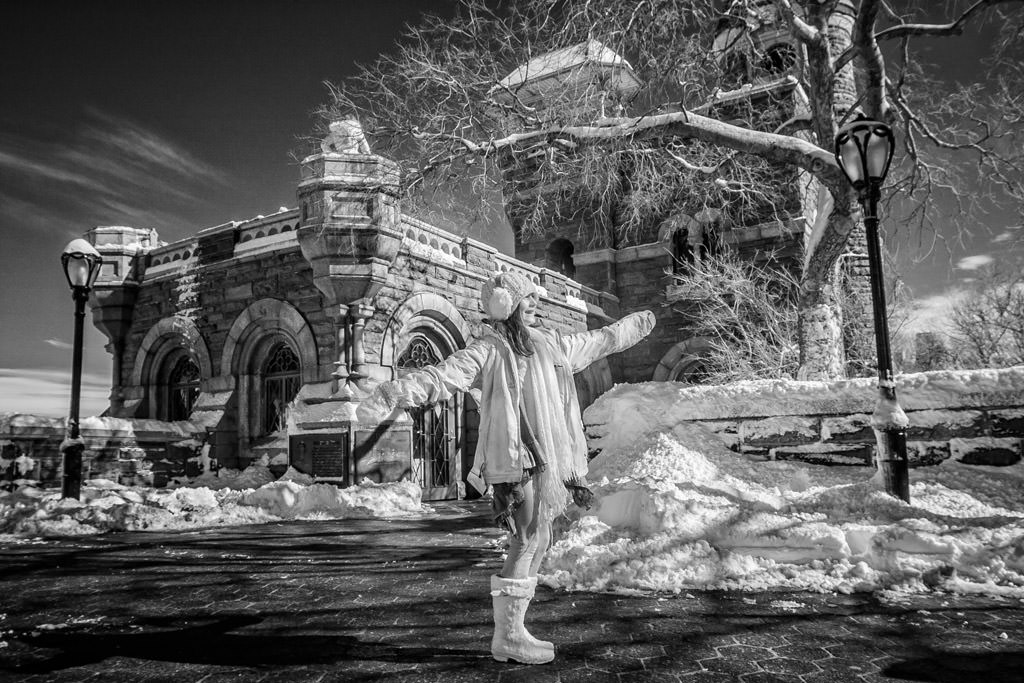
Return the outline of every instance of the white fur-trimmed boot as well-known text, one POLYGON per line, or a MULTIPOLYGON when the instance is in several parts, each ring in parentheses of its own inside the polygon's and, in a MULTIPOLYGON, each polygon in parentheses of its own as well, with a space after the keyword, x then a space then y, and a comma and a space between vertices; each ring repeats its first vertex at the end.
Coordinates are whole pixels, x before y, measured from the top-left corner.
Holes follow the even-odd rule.
POLYGON ((492 656, 498 661, 504 662, 510 659, 525 664, 543 664, 554 660, 554 649, 552 643, 534 638, 526 629, 524 623, 525 615, 530 602, 534 596, 537 582, 535 577, 523 579, 506 579, 496 575, 491 577, 491 590, 495 628, 491 646, 492 656))

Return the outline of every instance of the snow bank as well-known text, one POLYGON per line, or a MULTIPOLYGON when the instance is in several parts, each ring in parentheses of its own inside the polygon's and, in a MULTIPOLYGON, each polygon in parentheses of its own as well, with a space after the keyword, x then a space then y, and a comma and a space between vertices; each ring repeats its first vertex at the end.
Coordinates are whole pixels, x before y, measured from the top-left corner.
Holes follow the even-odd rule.
POLYGON ((164 531, 246 524, 254 524, 291 519, 386 518, 419 514, 425 510, 420 502, 421 491, 418 485, 408 481, 379 484, 364 480, 360 485, 342 489, 326 484, 314 484, 310 478, 291 469, 279 480, 248 486, 265 479, 266 466, 254 466, 241 473, 200 477, 186 485, 171 489, 131 487, 100 479, 88 480, 83 487, 81 500, 61 499, 58 492, 47 492, 31 486, 23 486, 15 493, 0 493, 0 536, 64 536, 96 534, 111 531, 164 531))
POLYGON ((590 512, 577 511, 546 557, 543 579, 548 585, 572 590, 669 591, 704 589, 920 592, 936 589, 1024 598, 1024 462, 1008 467, 981 467, 946 461, 940 466, 912 470, 910 506, 874 488, 870 468, 813 468, 800 463, 752 461, 727 449, 716 435, 696 423, 680 423, 679 407, 664 399, 677 386, 651 384, 606 394, 588 412, 588 422, 601 422, 600 455, 590 464, 596 502, 590 512))

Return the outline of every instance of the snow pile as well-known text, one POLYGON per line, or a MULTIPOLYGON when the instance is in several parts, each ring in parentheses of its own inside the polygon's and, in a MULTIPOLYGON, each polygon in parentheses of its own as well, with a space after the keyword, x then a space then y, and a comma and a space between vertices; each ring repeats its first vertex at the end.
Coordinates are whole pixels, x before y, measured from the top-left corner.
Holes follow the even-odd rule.
POLYGON ((589 512, 570 508, 575 518, 548 553, 543 571, 546 584, 573 590, 670 591, 704 589, 921 592, 934 589, 1024 597, 1024 463, 1003 468, 966 465, 948 460, 939 466, 911 471, 911 506, 884 493, 870 480, 874 470, 864 467, 814 467, 792 462, 754 462, 727 449, 715 434, 694 423, 678 424, 679 417, 654 400, 653 383, 603 397, 594 406, 604 418, 601 454, 591 463, 589 479, 594 483, 595 503, 589 512))
POLYGON ((398 514, 417 514, 423 509, 420 502, 421 490, 417 484, 407 481, 379 484, 365 480, 361 485, 344 489, 328 484, 316 484, 306 486, 293 481, 276 481, 244 494, 241 499, 242 504, 258 507, 278 517, 287 519, 304 518, 358 518, 389 517, 398 514))
MULTIPOLYGON (((202 475, 188 479, 183 478, 178 481, 190 487, 205 487, 212 490, 220 490, 224 489, 239 490, 258 488, 275 481, 276 477, 270 471, 267 458, 265 457, 241 471, 229 468, 223 468, 216 471, 205 471, 202 475)), ((290 472, 296 472, 292 468, 290 472)))
POLYGON ((86 481, 79 500, 60 498, 60 494, 26 486, 13 493, 0 493, 0 536, 62 536, 95 534, 110 531, 163 531, 270 522, 286 519, 325 519, 408 516, 423 512, 420 486, 408 481, 378 484, 365 479, 360 485, 342 489, 326 484, 313 484, 310 478, 291 469, 279 480, 253 487, 242 485, 263 479, 260 469, 249 467, 245 472, 221 477, 204 476, 191 483, 214 480, 219 484, 215 489, 205 485, 161 489, 130 487, 100 479, 86 481))

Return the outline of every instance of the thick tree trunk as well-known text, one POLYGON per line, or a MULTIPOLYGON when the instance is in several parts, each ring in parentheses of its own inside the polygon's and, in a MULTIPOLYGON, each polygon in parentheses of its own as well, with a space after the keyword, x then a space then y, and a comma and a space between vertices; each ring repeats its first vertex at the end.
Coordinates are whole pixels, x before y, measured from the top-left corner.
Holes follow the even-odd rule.
POLYGON ((829 187, 829 197, 820 207, 805 243, 805 256, 799 305, 799 334, 801 367, 799 373, 801 379, 836 379, 845 377, 845 349, 841 306, 836 295, 838 283, 837 261, 846 248, 851 235, 856 229, 859 206, 852 192, 847 188, 842 192, 829 187))
POLYGON ((802 380, 830 380, 844 377, 845 360, 841 313, 836 301, 821 301, 801 306, 799 313, 800 337, 800 367, 798 378, 802 380))

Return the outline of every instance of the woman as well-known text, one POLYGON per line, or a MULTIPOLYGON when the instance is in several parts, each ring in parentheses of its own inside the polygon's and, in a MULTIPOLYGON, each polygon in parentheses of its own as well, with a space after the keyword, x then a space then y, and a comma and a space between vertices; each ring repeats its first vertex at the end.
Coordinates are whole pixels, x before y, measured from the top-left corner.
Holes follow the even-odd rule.
POLYGON ((537 573, 550 541, 552 520, 565 510, 570 493, 576 504, 589 508, 591 495, 586 483, 587 452, 573 375, 607 355, 627 349, 648 334, 656 321, 649 311, 634 313, 603 329, 567 334, 535 328, 538 295, 532 281, 516 272, 504 272, 491 277, 483 286, 480 299, 491 324, 480 337, 436 366, 423 368, 400 379, 380 384, 361 409, 375 413, 445 401, 458 392, 479 389, 480 422, 478 443, 470 482, 482 480, 493 487, 493 508, 496 522, 510 533, 510 548, 500 574, 491 577, 495 630, 490 649, 495 660, 539 664, 554 660, 553 643, 536 639, 524 628, 524 617, 537 585, 537 573))

